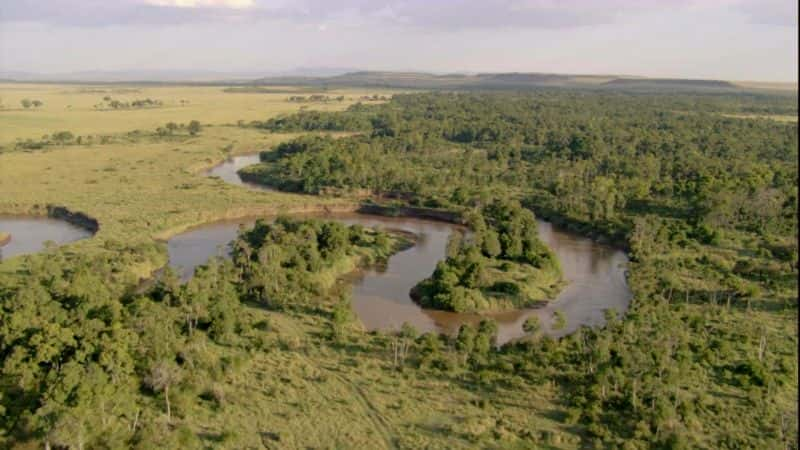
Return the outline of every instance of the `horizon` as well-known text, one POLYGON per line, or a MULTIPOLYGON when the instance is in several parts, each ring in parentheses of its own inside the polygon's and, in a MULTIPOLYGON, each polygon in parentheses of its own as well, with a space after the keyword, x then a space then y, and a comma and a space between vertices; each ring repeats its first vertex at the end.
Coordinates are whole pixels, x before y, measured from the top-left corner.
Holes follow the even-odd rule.
POLYGON ((460 70, 442 71, 418 69, 386 69, 315 67, 291 67, 283 69, 260 70, 256 69, 231 71, 208 69, 157 68, 151 69, 124 68, 116 69, 93 68, 74 71, 48 72, 40 72, 16 70, 9 70, 0 66, 0 77, 7 76, 0 81, 23 82, 56 82, 60 81, 73 82, 168 82, 172 83, 193 82, 253 81, 262 78, 328 78, 358 73, 416 74, 440 76, 455 75, 471 76, 503 74, 532 74, 580 77, 663 80, 706 81, 720 81, 734 83, 760 83, 782 85, 798 85, 798 80, 773 80, 708 78, 677 76, 652 76, 633 73, 579 73, 528 71, 496 71, 490 70, 474 71, 460 70), (12 78, 15 74, 30 78, 12 78), (146 74, 145 78, 138 79, 133 77, 146 74), (85 75, 89 78, 79 78, 85 75), (115 76, 124 78, 115 79, 115 76))
POLYGON ((112 3, 95 0, 59 0, 42 4, 28 0, 10 0, 0 15, 0 72, 23 72, 46 75, 80 72, 117 72, 134 71, 252 73, 275 74, 305 68, 357 68, 368 71, 445 73, 529 73, 639 76, 643 77, 787 83, 798 83, 797 3, 784 0, 676 0, 671 2, 608 0, 587 4, 576 1, 556 3, 544 0, 500 0, 487 4, 473 0, 449 0, 442 3, 346 0, 336 2, 259 0, 124 0, 112 3))

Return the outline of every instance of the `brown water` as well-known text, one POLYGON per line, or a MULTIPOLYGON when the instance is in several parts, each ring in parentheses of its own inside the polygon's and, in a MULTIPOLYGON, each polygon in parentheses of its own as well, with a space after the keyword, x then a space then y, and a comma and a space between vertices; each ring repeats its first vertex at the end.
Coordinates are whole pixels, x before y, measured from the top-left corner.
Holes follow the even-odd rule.
POLYGON ((226 182, 234 185, 243 186, 251 189, 265 191, 274 191, 270 188, 262 185, 243 181, 237 172, 241 169, 248 166, 256 164, 260 162, 259 154, 245 155, 230 157, 224 162, 206 171, 205 175, 211 177, 217 177, 226 182))
MULTIPOLYGON (((544 307, 481 315, 455 313, 423 309, 411 300, 409 290, 423 279, 431 275, 438 261, 444 258, 448 236, 458 227, 454 224, 417 219, 348 214, 344 215, 315 215, 319 217, 372 227, 398 229, 411 232, 419 237, 416 245, 391 257, 385 267, 363 269, 345 278, 352 285, 352 302, 354 311, 367 329, 397 329, 406 321, 421 331, 439 331, 452 334, 464 322, 477 323, 482 317, 489 316, 499 322, 498 342, 502 343, 523 336, 522 325, 529 316, 538 315, 545 333, 555 336, 565 335, 584 325, 595 326, 603 324, 605 311, 612 308, 621 313, 627 310, 631 296, 625 277, 626 254, 622 251, 555 228, 547 222, 538 221, 539 236, 557 255, 568 283, 558 296, 544 307), (555 310, 561 311, 567 319, 567 326, 560 330, 551 330, 555 310)), ((190 279, 196 266, 205 263, 211 255, 228 256, 228 244, 235 238, 240 224, 252 225, 253 219, 210 223, 174 237, 168 241, 170 267, 183 269, 182 279, 190 279)), ((206 176, 215 176, 229 183, 259 190, 271 190, 266 187, 242 181, 237 173, 239 169, 259 162, 259 154, 232 157, 206 172, 206 176)))
MULTIPOLYGON (((475 314, 462 314, 423 309, 411 300, 408 292, 419 281, 431 275, 438 261, 444 258, 448 237, 458 226, 446 223, 408 218, 395 218, 354 214, 314 215, 348 224, 359 224, 369 227, 396 229, 412 232, 419 237, 416 245, 391 257, 385 267, 364 269, 346 277, 352 285, 352 303, 354 311, 367 329, 397 329, 406 321, 421 331, 455 332, 463 322, 477 323, 482 316, 475 314)), ((545 331, 555 336, 570 333, 582 325, 595 326, 603 323, 605 309, 613 308, 619 312, 626 311, 631 295, 625 281, 626 255, 621 251, 566 232, 556 230, 547 222, 539 221, 539 235, 555 252, 561 263, 564 274, 569 283, 557 298, 544 307, 489 314, 499 325, 498 341, 502 343, 523 335, 522 324, 530 315, 538 315, 545 331), (550 327, 555 309, 563 312, 567 320, 567 327, 554 332, 550 327)), ((251 225, 255 219, 247 220, 216 222, 199 227, 174 237, 168 241, 170 266, 183 270, 183 279, 188 279, 196 266, 205 262, 212 255, 227 255, 229 243, 235 238, 240 224, 251 225)))
POLYGON ((44 249, 44 242, 51 241, 59 245, 90 237, 92 233, 85 229, 71 224, 66 221, 42 217, 28 217, 0 216, 0 231, 10 233, 12 239, 6 245, 0 246, 0 261, 9 258, 20 255, 35 253, 44 249))

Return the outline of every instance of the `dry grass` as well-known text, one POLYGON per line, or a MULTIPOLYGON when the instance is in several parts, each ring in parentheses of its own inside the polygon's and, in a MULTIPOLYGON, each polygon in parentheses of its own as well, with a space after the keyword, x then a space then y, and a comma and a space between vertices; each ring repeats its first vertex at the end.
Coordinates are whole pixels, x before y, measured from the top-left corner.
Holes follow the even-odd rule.
MULTIPOLYGON (((225 93, 221 87, 137 87, 141 92, 125 94, 86 92, 90 89, 114 90, 120 88, 64 85, 0 85, 3 105, 18 105, 21 98, 39 99, 45 104, 39 111, 24 111, 19 108, 0 110, 0 145, 21 138, 36 138, 57 130, 68 130, 76 134, 99 134, 116 136, 111 144, 56 146, 34 151, 6 151, 0 155, 0 214, 45 214, 47 205, 64 206, 73 211, 84 213, 100 221, 100 230, 94 238, 69 245, 77 251, 103 251, 111 241, 138 249, 137 272, 143 276, 166 262, 166 250, 155 242, 192 226, 218 219, 287 211, 310 211, 337 201, 317 197, 251 191, 202 176, 200 172, 232 154, 260 151, 292 137, 231 125, 239 120, 263 120, 284 113, 291 113, 309 104, 286 102, 287 94, 225 93), (150 132, 168 122, 184 123, 194 119, 201 121, 205 129, 197 136, 182 135, 165 138, 148 136, 126 137, 124 133, 138 128, 150 132), (163 100, 166 106, 159 108, 119 111, 95 111, 91 107, 105 95, 128 100, 148 97, 163 100), (188 106, 175 106, 182 99, 188 100, 188 106), (149 245, 150 251, 140 251, 149 245)), ((328 95, 341 94, 352 100, 378 91, 346 90, 324 93, 328 95)), ((353 102, 348 101, 313 104, 314 109, 342 109, 353 102)))
POLYGON ((195 120, 212 124, 234 124, 238 121, 262 120, 276 115, 294 112, 303 107, 312 107, 316 110, 340 110, 355 102, 363 95, 391 95, 391 91, 377 89, 365 90, 346 89, 314 92, 304 91, 297 94, 307 96, 315 93, 330 96, 345 96, 344 102, 312 103, 293 103, 286 100, 290 93, 226 93, 222 87, 140 86, 93 86, 26 84, 0 84, 0 145, 8 144, 18 139, 37 139, 43 135, 59 131, 69 131, 76 135, 104 133, 108 134, 126 132, 138 129, 152 130, 171 121, 179 123, 195 120), (163 107, 122 110, 97 110, 93 106, 100 103, 105 95, 123 101, 149 98, 162 101, 163 107), (20 103, 24 98, 43 101, 44 105, 39 108, 24 109, 20 103))

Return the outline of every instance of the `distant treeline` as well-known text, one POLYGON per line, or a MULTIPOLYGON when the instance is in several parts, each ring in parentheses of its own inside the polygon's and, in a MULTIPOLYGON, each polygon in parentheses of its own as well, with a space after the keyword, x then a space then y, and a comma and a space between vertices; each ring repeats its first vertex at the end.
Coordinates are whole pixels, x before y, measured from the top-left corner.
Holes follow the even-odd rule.
POLYGON ((122 101, 108 96, 104 96, 101 103, 94 105, 95 109, 112 109, 116 110, 121 109, 135 109, 159 107, 163 106, 163 102, 161 100, 148 98, 129 101, 122 101))
POLYGON ((340 96, 333 97, 319 94, 313 94, 308 96, 291 96, 287 98, 287 101, 297 103, 307 103, 324 102, 322 103, 337 101, 335 102, 340 102, 344 101, 345 97, 340 95, 340 96))
MULTIPOLYGON (((41 150, 49 147, 73 145, 109 144, 115 142, 137 140, 146 137, 161 139, 176 137, 194 136, 202 130, 202 124, 195 119, 187 123, 181 123, 169 122, 163 126, 156 128, 155 133, 142 130, 133 130, 124 134, 112 135, 76 135, 69 131, 57 131, 37 139, 31 139, 17 140, 14 144, 14 149, 21 150, 41 150)), ((0 152, 4 149, 0 146, 0 152)))

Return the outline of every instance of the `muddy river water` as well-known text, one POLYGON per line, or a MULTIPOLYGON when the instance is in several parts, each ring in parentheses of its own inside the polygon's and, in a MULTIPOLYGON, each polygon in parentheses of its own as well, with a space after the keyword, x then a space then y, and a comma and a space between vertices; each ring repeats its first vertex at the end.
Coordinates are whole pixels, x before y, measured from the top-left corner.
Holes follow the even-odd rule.
POLYGON ((45 243, 50 240, 56 244, 64 244, 92 236, 92 232, 62 220, 43 217, 30 217, 0 216, 0 232, 10 233, 10 240, 4 245, 0 245, 0 261, 19 255, 35 253, 44 249, 45 243))
MULTIPOLYGON (((396 329, 406 321, 421 331, 455 332, 462 323, 479 321, 481 316, 423 309, 411 300, 409 292, 414 285, 432 273, 438 261, 444 258, 448 237, 459 226, 449 223, 410 218, 400 218, 355 214, 318 214, 314 217, 371 227, 405 230, 418 236, 417 244, 391 257, 385 266, 364 269, 348 276, 346 280, 351 285, 353 310, 367 329, 396 329)), ((555 336, 567 334, 583 325, 594 326, 603 324, 605 310, 613 309, 621 313, 627 309, 631 296, 625 277, 627 257, 623 251, 556 228, 546 221, 538 221, 539 236, 557 255, 568 283, 558 296, 543 307, 487 314, 499 323, 498 341, 502 343, 523 335, 522 324, 529 316, 538 315, 545 332, 555 336), (551 329, 555 310, 561 311, 566 318, 567 326, 559 331, 551 329)), ((184 278, 190 277, 195 266, 202 264, 212 255, 228 255, 228 245, 235 237, 240 224, 251 225, 255 218, 206 224, 176 236, 168 241, 170 265, 181 270, 184 278)), ((213 175, 235 184, 244 185, 235 173, 240 168, 258 161, 257 156, 233 158, 209 171, 207 175, 213 175)))

